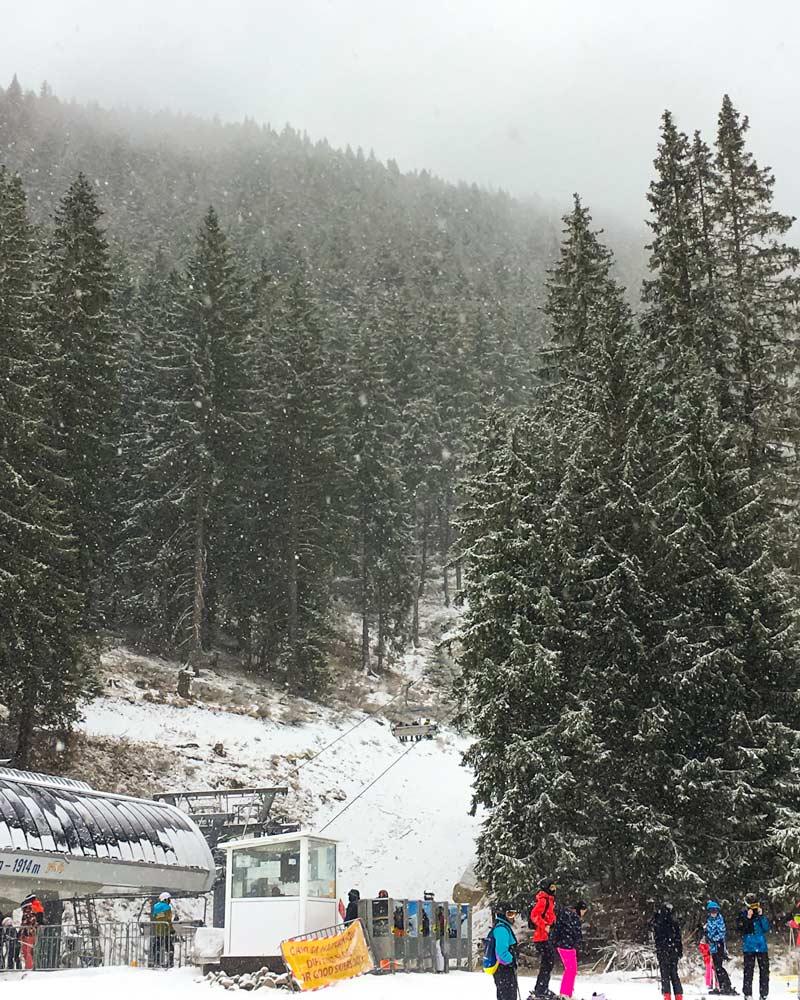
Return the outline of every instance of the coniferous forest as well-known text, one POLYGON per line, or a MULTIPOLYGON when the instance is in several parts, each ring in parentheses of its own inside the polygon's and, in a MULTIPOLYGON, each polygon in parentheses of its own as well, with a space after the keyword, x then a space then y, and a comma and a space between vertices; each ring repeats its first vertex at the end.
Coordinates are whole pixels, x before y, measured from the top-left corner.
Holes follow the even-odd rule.
POLYGON ((797 250, 786 242, 793 221, 773 206, 773 177, 748 148, 748 122, 725 97, 712 144, 664 114, 650 191, 648 274, 641 289, 623 287, 620 268, 578 195, 560 236, 545 214, 499 193, 449 183, 285 130, 86 108, 22 90, 16 79, 0 95, 0 481, 0 700, 10 711, 15 761, 26 764, 37 732, 68 730, 93 689, 97 640, 114 631, 196 662, 225 635, 253 671, 318 698, 326 693, 333 607, 342 602, 359 617, 361 671, 383 670, 399 646, 416 640, 418 602, 435 565, 444 598, 463 600, 459 693, 473 744, 466 758, 476 774, 475 804, 488 809, 479 848, 479 874, 495 892, 513 896, 551 872, 574 887, 637 900, 643 889, 685 900, 713 885, 721 896, 755 880, 779 897, 800 883, 800 752, 797 517, 797 250))
POLYGON ((332 606, 349 608, 360 620, 360 654, 354 670, 382 671, 400 646, 416 640, 418 602, 434 569, 447 602, 461 582, 451 551, 463 463, 485 413, 527 400, 543 327, 540 311, 546 271, 557 248, 557 226, 506 196, 401 171, 359 151, 337 151, 290 130, 99 110, 60 102, 45 84, 38 95, 24 91, 16 79, 0 96, 0 434, 1 446, 0 702, 9 707, 15 760, 26 763, 36 731, 70 726, 82 696, 91 694, 98 637, 118 634, 196 663, 224 637, 255 673, 320 698, 328 683, 332 606))

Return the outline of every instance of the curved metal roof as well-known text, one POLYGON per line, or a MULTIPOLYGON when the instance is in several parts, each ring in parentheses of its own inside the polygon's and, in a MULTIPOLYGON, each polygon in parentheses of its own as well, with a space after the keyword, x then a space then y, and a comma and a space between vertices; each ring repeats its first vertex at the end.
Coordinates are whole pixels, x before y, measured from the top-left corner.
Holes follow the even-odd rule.
POLYGON ((5 768, 0 770, 0 850, 9 850, 53 853, 74 858, 106 860, 155 865, 167 868, 190 868, 213 874, 214 863, 204 836, 190 818, 178 809, 164 803, 96 791, 85 783, 5 768))

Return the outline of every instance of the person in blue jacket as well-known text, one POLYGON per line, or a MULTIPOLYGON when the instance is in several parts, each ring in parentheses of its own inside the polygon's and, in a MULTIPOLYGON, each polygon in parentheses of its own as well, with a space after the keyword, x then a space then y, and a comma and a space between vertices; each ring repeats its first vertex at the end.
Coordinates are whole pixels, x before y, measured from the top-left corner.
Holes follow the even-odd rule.
POLYGON ((726 943, 726 925, 718 902, 712 900, 707 903, 707 918, 705 926, 705 935, 707 940, 717 979, 717 988, 710 990, 711 994, 736 995, 736 991, 732 986, 728 974, 723 965, 723 961, 727 958, 726 943))
POLYGON ((151 912, 152 930, 152 956, 153 964, 157 967, 165 966, 172 968, 174 964, 175 940, 175 933, 173 927, 174 912, 172 907, 171 894, 166 891, 161 893, 151 912))
POLYGON ((769 959, 766 935, 771 929, 769 921, 763 913, 758 897, 751 892, 744 897, 744 907, 737 916, 737 929, 742 935, 744 973, 743 978, 743 992, 746 1000, 751 1000, 754 969, 757 960, 759 969, 759 993, 761 1000, 766 1000, 769 992, 769 959))
POLYGON ((517 912, 511 903, 499 902, 495 908, 495 922, 490 932, 493 938, 496 963, 494 974, 497 1000, 517 1000, 518 989, 517 982, 517 940, 513 929, 513 925, 517 912))

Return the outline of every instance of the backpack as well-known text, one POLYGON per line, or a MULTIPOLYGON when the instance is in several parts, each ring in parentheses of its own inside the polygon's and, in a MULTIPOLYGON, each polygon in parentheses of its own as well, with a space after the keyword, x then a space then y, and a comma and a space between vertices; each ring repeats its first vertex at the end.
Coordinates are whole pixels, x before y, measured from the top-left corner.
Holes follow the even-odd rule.
POLYGON ((494 975, 499 965, 499 963, 496 952, 496 940, 492 929, 484 940, 484 955, 482 964, 484 972, 490 975, 494 975))

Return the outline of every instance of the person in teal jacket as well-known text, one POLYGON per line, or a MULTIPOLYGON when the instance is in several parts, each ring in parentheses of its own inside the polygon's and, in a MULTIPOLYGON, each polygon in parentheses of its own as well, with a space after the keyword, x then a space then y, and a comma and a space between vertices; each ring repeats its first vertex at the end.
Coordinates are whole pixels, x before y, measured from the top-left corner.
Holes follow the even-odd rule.
POLYGON ((743 984, 743 993, 746 1000, 751 1000, 754 970, 757 960, 759 969, 759 993, 761 1000, 766 1000, 769 992, 769 959, 766 935, 771 928, 768 918, 764 914, 757 896, 749 892, 744 898, 744 907, 737 916, 737 930, 742 934, 743 962, 744 967, 743 984))
POLYGON ((174 913, 172 907, 171 894, 165 891, 160 894, 159 899, 152 908, 151 918, 152 922, 152 952, 153 964, 157 967, 172 967, 174 963, 175 937, 173 926, 174 913))
POLYGON ((517 1000, 517 941, 513 926, 517 911, 509 902, 499 902, 495 908, 495 922, 490 932, 494 939, 496 966, 494 973, 497 1000, 517 1000))

